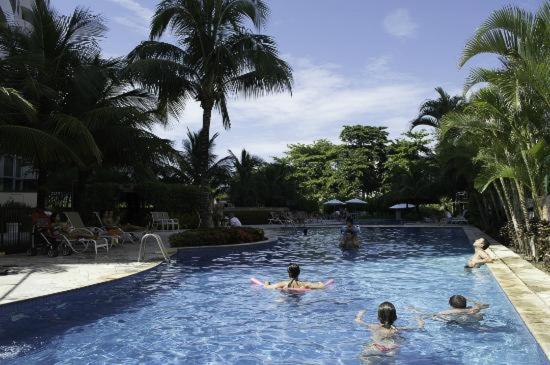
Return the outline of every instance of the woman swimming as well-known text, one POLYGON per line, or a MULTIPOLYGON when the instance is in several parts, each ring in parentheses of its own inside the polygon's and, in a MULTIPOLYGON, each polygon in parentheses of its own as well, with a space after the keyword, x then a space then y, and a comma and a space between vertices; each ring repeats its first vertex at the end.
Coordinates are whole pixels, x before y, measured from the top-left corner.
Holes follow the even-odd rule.
POLYGON ((287 269, 290 280, 286 281, 282 281, 278 283, 272 284, 268 282, 264 282, 264 288, 273 289, 321 289, 325 288, 325 284, 321 282, 315 283, 311 282, 299 281, 300 267, 296 264, 290 264, 287 269))
POLYGON ((371 324, 365 323, 363 319, 366 310, 359 311, 355 319, 355 322, 365 327, 371 331, 372 342, 364 348, 361 358, 365 360, 371 357, 380 356, 393 356, 396 354, 399 347, 395 337, 401 331, 419 329, 423 328, 424 322, 421 318, 417 318, 418 323, 418 327, 395 327, 394 323, 397 319, 395 306, 389 302, 383 302, 378 307, 378 319, 381 323, 371 324))

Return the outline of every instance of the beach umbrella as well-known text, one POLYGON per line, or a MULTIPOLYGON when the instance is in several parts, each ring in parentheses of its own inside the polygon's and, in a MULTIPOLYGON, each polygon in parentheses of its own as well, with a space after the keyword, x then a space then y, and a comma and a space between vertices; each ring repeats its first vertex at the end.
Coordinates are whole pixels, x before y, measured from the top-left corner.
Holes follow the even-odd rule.
POLYGON ((345 203, 350 205, 354 204, 359 205, 364 205, 368 204, 368 203, 364 201, 357 198, 356 198, 346 201, 345 203))
POLYGON ((396 220, 401 220, 401 210, 405 209, 414 208, 415 206, 415 205, 407 203, 402 203, 391 206, 389 209, 394 209, 395 211, 396 220))
POLYGON ((346 204, 341 201, 336 199, 332 199, 322 204, 324 205, 331 206, 335 206, 344 205, 346 204))

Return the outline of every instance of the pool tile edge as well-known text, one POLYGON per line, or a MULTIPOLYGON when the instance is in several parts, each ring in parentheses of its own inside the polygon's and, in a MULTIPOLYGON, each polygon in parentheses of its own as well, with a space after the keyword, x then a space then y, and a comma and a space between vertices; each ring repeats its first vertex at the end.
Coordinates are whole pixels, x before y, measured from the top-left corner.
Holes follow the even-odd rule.
POLYGON ((486 238, 492 245, 488 250, 495 261, 487 265, 496 280, 546 355, 550 360, 550 306, 547 299, 550 293, 550 275, 538 269, 515 253, 485 233, 473 226, 462 227, 470 242, 480 237, 486 238))

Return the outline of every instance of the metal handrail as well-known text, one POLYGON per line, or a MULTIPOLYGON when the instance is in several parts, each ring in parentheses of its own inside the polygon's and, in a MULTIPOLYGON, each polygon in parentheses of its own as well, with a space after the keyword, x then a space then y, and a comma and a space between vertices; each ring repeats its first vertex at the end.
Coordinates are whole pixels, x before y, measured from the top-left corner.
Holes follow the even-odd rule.
POLYGON ((152 238, 156 241, 163 256, 165 261, 169 262, 170 260, 168 256, 161 237, 157 234, 151 233, 147 233, 141 238, 139 252, 137 261, 140 262, 145 255, 145 245, 148 239, 152 238))

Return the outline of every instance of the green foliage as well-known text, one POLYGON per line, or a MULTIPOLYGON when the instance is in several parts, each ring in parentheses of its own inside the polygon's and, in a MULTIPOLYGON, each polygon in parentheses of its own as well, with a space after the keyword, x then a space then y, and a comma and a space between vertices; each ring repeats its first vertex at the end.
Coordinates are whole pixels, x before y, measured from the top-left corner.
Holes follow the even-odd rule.
POLYGON ((269 12, 267 4, 263 0, 227 1, 222 0, 202 1, 197 0, 183 1, 164 0, 160 2, 151 22, 150 40, 143 42, 128 55, 129 73, 141 85, 158 94, 163 112, 175 114, 182 110, 184 103, 189 99, 198 101, 203 109, 203 123, 200 137, 203 141, 203 147, 200 151, 201 197, 200 213, 202 224, 210 228, 213 224, 210 207, 211 188, 207 176, 209 154, 206 145, 209 137, 212 112, 214 108, 221 114, 223 125, 228 129, 231 123, 227 101, 231 97, 241 95, 250 97, 291 90, 293 81, 291 67, 279 57, 275 41, 269 36, 257 33, 265 23, 269 12), (177 39, 175 44, 157 41, 169 28, 177 39))
POLYGON ((263 230, 245 227, 235 227, 227 228, 211 228, 193 229, 172 235, 168 238, 172 247, 209 246, 248 243, 263 241, 265 238, 263 230))
POLYGON ((199 198, 198 188, 194 186, 178 184, 169 184, 156 182, 153 182, 136 185, 134 191, 139 195, 143 202, 144 206, 148 208, 152 211, 166 211, 173 214, 188 213, 192 213, 198 210, 199 198))

